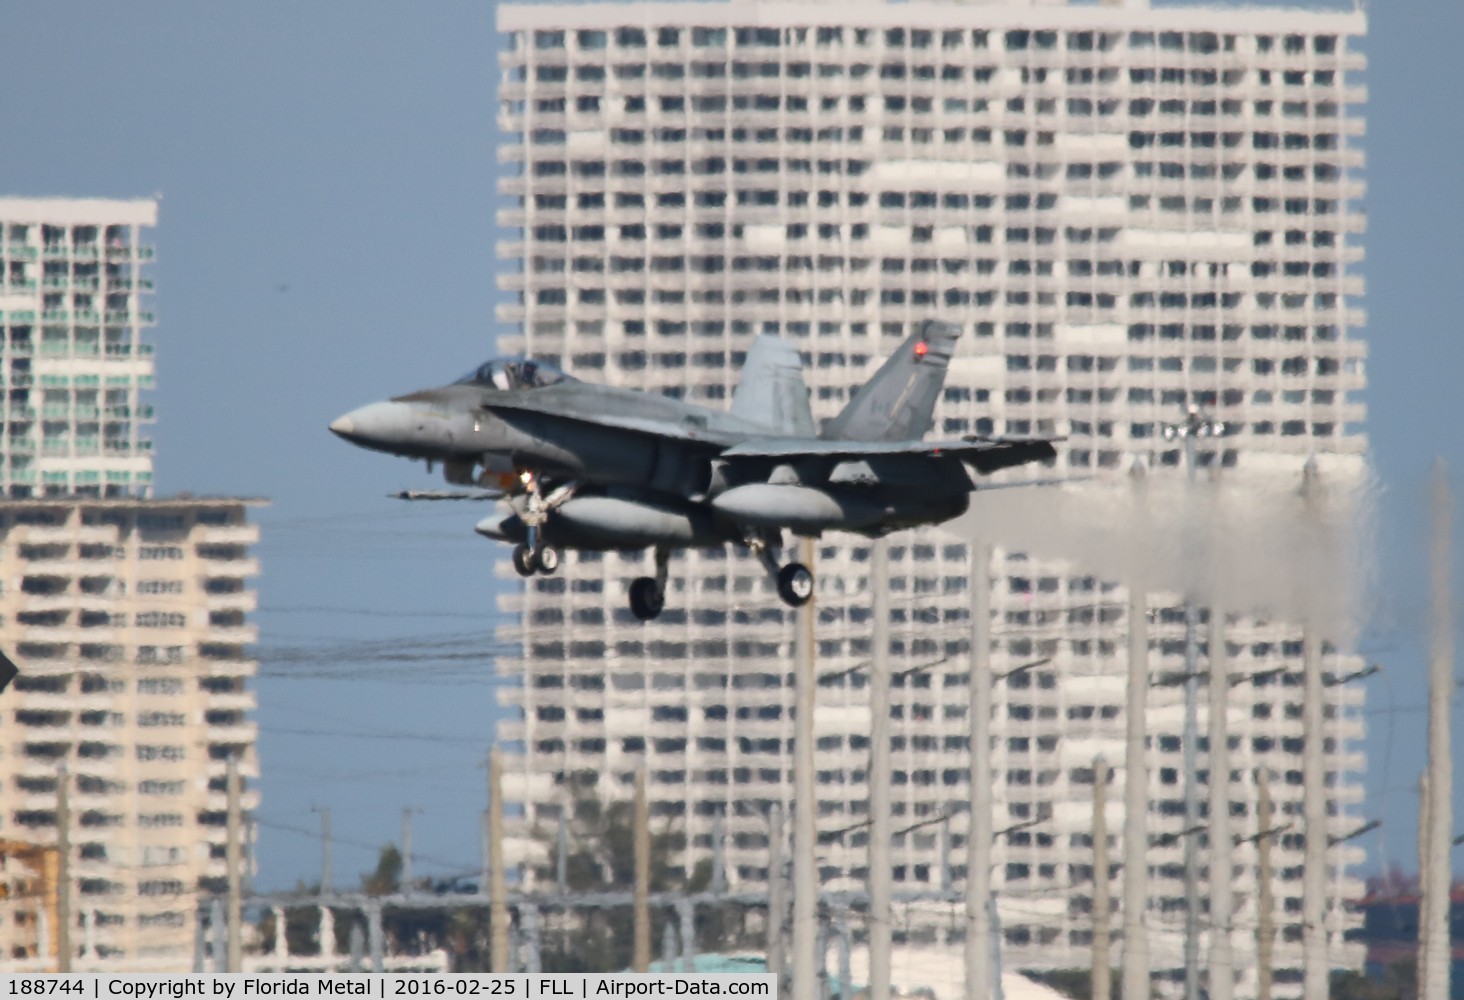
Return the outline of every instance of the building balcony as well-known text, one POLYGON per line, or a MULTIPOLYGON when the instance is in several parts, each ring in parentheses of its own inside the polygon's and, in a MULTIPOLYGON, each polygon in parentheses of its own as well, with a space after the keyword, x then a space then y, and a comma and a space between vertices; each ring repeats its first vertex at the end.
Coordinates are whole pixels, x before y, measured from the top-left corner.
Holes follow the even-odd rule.
POLYGON ((245 678, 253 676, 257 669, 257 661, 249 659, 218 659, 212 658, 204 661, 207 676, 214 677, 245 678))
MULTIPOLYGON (((251 721, 232 725, 210 725, 206 727, 205 737, 209 742, 229 744, 252 744, 257 741, 258 733, 258 726, 251 721)), ((224 795, 217 795, 221 805, 224 800, 224 795)))
POLYGON ((44 595, 22 594, 19 600, 19 610, 27 612, 62 611, 71 611, 75 606, 77 598, 69 593, 60 593, 53 595, 44 595))
POLYGON ((27 692, 24 696, 25 708, 29 710, 63 712, 69 714, 80 709, 75 697, 66 693, 57 694, 41 692, 27 692))
POLYGON ((195 540, 201 544, 233 544, 246 545, 259 542, 260 529, 256 525, 242 524, 241 525, 211 526, 200 528, 195 540))
POLYGON ((227 594, 211 594, 206 597, 205 606, 209 611, 235 611, 247 613, 257 610, 258 604, 257 594, 251 591, 242 591, 237 593, 227 594))
POLYGON ((252 711, 257 709, 257 699, 253 692, 240 692, 223 694, 207 694, 206 709, 225 711, 252 711))
POLYGON ((207 635, 209 641, 217 642, 250 644, 258 641, 258 630, 256 626, 250 625, 229 627, 213 626, 209 628, 207 635))
POLYGON ((257 559, 250 558, 236 559, 211 559, 205 558, 200 560, 200 568, 203 574, 208 577, 239 578, 255 576, 259 575, 259 563, 257 559))

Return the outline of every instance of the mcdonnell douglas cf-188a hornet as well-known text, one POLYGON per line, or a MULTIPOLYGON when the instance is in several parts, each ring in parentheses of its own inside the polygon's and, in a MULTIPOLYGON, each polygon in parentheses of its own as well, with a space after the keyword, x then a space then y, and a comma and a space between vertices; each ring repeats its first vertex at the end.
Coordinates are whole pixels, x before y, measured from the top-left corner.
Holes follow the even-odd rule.
POLYGON ((444 464, 447 482, 496 490, 496 511, 476 526, 480 535, 514 544, 513 563, 520 575, 555 572, 561 550, 654 550, 655 575, 635 579, 629 589, 631 611, 642 620, 654 619, 663 608, 669 555, 675 549, 740 542, 758 553, 787 605, 800 606, 813 594, 813 574, 799 562, 777 565, 784 530, 805 537, 836 529, 876 538, 898 529, 946 521, 966 511, 975 474, 1053 458, 1055 449, 1047 439, 978 437, 925 441, 959 329, 931 320, 902 344, 836 417, 816 431, 796 349, 781 338, 760 336, 747 354, 730 410, 714 410, 663 395, 578 381, 543 361, 513 356, 489 361, 452 384, 362 406, 331 423, 330 430, 360 447, 444 464))

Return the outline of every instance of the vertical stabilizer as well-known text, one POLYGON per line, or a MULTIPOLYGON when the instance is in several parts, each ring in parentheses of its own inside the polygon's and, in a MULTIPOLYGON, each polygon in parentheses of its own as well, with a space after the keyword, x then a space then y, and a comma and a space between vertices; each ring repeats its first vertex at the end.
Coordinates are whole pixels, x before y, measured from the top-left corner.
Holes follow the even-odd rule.
POLYGON ((960 328, 937 320, 928 320, 895 351, 834 419, 827 424, 821 435, 823 439, 869 441, 910 441, 922 439, 933 425, 933 411, 941 391, 960 328))
POLYGON ((781 435, 815 437, 816 431, 810 408, 808 391, 803 379, 801 358, 793 346, 780 338, 761 334, 754 341, 744 363, 730 409, 731 414, 743 420, 762 425, 781 435))

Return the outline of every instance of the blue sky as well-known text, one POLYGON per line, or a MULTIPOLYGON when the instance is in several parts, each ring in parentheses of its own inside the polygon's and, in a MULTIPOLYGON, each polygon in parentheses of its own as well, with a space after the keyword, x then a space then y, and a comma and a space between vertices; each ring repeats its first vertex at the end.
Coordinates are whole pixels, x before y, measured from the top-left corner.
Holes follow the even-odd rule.
MULTIPOLYGON (((323 430, 329 418, 370 399, 447 380, 491 353, 493 334, 496 38, 491 4, 463 2, 198 4, 175 0, 130 5, 0 3, 0 194, 163 198, 157 231, 157 482, 159 491, 263 496, 260 595, 261 886, 285 887, 318 874, 317 805, 332 808, 338 885, 373 866, 377 846, 398 839, 403 807, 421 808, 413 834, 420 873, 476 872, 485 780, 480 764, 492 734, 492 547, 468 533, 475 512, 451 504, 406 506, 384 498, 387 490, 432 484, 421 468, 348 449, 323 430), (382 660, 390 647, 416 659, 382 660)), ((1458 180, 1464 134, 1456 45, 1464 33, 1464 5, 1446 0, 1391 0, 1370 10, 1367 244, 1370 433, 1381 482, 1379 583, 1363 653, 1387 668, 1370 682, 1368 816, 1385 818, 1384 836, 1366 840, 1372 869, 1385 857, 1412 869, 1416 779, 1423 760, 1424 486, 1430 461, 1441 454, 1464 482, 1464 335, 1464 196, 1458 180)))

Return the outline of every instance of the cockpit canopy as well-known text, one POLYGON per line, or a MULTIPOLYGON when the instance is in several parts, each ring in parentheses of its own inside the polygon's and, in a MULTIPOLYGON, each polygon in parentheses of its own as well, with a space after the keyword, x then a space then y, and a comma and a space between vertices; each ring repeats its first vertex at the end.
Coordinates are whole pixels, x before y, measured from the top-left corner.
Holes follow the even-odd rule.
POLYGON ((471 384, 505 391, 510 390, 540 388, 574 380, 553 365, 522 356, 509 356, 489 360, 459 379, 454 384, 471 384))

